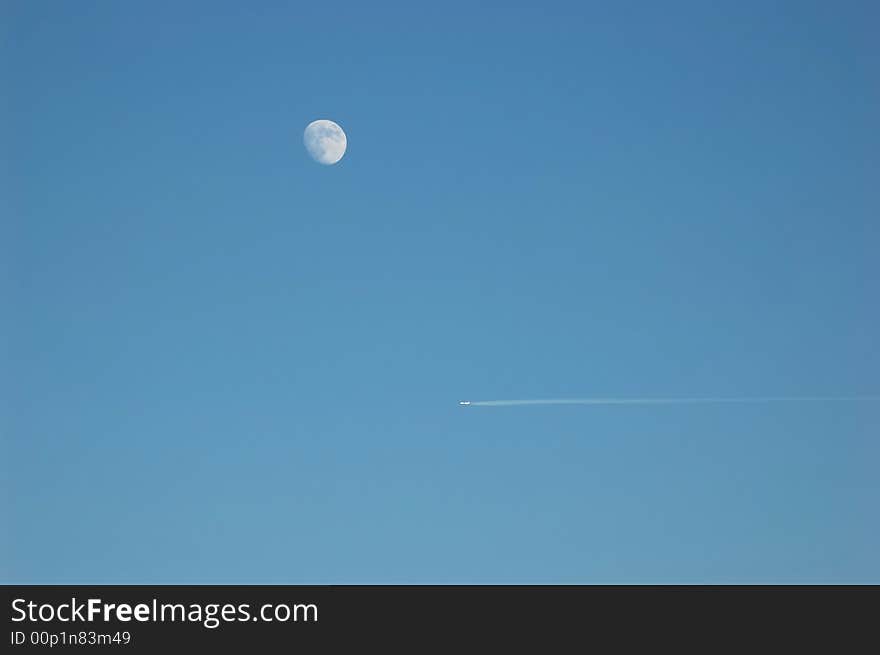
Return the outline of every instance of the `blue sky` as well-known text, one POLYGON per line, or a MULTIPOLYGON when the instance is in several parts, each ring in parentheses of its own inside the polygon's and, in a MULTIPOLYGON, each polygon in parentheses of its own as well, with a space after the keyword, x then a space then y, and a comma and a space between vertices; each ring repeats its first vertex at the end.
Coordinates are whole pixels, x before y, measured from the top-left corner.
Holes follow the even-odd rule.
POLYGON ((874 2, 374 3, 58 3, 4 2, 2 64, 2 370, 2 581, 42 583, 387 583, 880 582, 879 403, 777 404, 723 406, 459 408, 458 399, 624 396, 859 395, 879 392, 880 112, 878 10, 874 2), (348 153, 336 166, 318 166, 303 151, 302 130, 318 117, 337 121, 348 134, 348 153))

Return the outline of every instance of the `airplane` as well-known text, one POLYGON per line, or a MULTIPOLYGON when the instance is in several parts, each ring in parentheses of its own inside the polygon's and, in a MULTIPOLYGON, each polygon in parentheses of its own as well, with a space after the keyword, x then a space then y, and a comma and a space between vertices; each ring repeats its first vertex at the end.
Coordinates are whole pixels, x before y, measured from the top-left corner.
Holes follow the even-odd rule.
POLYGON ((460 400, 459 405, 464 406, 470 405, 472 403, 469 401, 461 401, 460 400))

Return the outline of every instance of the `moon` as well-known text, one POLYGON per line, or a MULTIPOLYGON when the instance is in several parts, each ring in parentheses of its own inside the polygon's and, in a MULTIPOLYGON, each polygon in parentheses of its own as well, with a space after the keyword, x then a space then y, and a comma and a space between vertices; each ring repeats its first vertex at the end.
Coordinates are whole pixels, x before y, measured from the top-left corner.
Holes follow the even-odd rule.
POLYGON ((306 127, 303 138, 305 147, 310 156, 317 162, 324 165, 333 165, 342 159, 347 147, 347 137, 341 127, 331 120, 321 119, 312 122, 306 127))

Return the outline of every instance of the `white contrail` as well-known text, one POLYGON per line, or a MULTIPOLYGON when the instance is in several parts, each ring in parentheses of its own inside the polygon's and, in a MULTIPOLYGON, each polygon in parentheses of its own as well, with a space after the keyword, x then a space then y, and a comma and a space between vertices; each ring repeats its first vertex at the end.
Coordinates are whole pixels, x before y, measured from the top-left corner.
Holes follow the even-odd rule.
POLYGON ((594 398, 556 399, 489 400, 477 401, 460 401, 459 405, 490 407, 540 405, 659 405, 682 404, 737 403, 805 402, 858 401, 873 401, 880 400, 880 396, 765 396, 763 397, 662 397, 622 398, 594 398))

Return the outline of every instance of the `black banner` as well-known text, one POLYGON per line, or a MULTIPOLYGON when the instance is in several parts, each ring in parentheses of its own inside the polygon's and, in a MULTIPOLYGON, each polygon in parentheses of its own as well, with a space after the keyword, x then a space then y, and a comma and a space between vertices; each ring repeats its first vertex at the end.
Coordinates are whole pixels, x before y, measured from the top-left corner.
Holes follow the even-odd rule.
POLYGON ((6 652, 70 649, 128 652, 198 652, 214 648, 238 650, 268 648, 275 652, 306 648, 335 653, 335 646, 396 647, 418 651, 438 645, 463 651, 478 643, 491 646, 570 644, 588 647, 599 639, 619 645, 657 646, 696 641, 710 647, 734 642, 754 646, 805 640, 816 646, 822 638, 838 643, 868 630, 876 617, 878 587, 742 587, 438 586, 8 586, 3 588, 7 619, 6 652))

